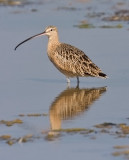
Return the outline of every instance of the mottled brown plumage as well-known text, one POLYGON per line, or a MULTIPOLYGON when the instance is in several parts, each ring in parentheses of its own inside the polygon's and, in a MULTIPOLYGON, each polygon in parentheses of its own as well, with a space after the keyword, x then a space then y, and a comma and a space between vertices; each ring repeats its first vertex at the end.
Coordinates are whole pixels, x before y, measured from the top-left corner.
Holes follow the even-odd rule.
POLYGON ((43 33, 33 36, 27 39, 16 46, 15 51, 17 47, 23 43, 35 37, 46 35, 48 36, 48 46, 47 50, 48 56, 51 61, 59 71, 65 75, 68 79, 68 82, 70 82, 69 77, 77 77, 77 81, 79 85, 79 77, 89 77, 87 76, 96 77, 107 78, 106 74, 103 73, 102 70, 93 63, 84 52, 75 47, 68 44, 62 43, 59 42, 58 33, 57 28, 54 26, 48 26, 43 33))

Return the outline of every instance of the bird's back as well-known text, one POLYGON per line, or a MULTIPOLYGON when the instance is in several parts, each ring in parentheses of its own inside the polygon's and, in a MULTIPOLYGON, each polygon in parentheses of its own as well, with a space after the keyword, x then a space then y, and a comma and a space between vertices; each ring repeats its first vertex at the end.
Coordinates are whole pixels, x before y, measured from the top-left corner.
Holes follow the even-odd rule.
POLYGON ((75 47, 68 44, 62 43, 59 44, 51 50, 51 54, 49 54, 49 57, 50 59, 57 68, 64 74, 69 77, 79 77, 79 76, 83 77, 88 76, 97 77, 101 77, 106 78, 106 75, 103 73, 102 73, 101 69, 94 64, 84 52, 75 47))

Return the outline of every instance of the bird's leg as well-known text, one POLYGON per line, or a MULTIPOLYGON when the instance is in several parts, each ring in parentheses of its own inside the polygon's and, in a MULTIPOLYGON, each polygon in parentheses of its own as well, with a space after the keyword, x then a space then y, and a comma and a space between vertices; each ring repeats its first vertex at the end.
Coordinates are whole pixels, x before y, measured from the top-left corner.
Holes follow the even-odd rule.
POLYGON ((77 87, 75 88, 79 88, 79 77, 77 77, 77 87))
POLYGON ((69 89, 70 85, 70 81, 69 77, 66 77, 67 81, 67 86, 69 89))
POLYGON ((69 77, 66 77, 68 85, 69 83, 70 85, 70 81, 69 77))

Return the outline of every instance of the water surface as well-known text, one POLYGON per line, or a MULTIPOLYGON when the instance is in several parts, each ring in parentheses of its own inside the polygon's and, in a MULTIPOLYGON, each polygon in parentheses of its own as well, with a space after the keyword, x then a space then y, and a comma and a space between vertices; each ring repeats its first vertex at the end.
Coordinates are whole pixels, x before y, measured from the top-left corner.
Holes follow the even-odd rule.
MULTIPOLYGON (((0 115, 0 120, 9 120, 20 119, 24 122, 21 124, 15 124, 9 127, 0 123, 0 135, 10 134, 12 139, 16 139, 16 142, 11 146, 7 144, 7 140, 0 140, 0 158, 6 160, 12 157, 15 159, 53 159, 87 159, 91 160, 96 158, 100 160, 107 159, 121 159, 123 155, 116 158, 111 154, 116 151, 112 148, 117 145, 128 145, 128 135, 119 138, 115 131, 122 131, 116 127, 108 130, 109 133, 104 133, 95 127, 96 124, 109 123, 119 124, 124 123, 129 125, 128 114, 129 109, 128 105, 129 85, 129 65, 128 61, 129 57, 129 38, 129 34, 127 22, 118 22, 122 24, 124 28, 104 29, 98 27, 91 29, 80 29, 74 26, 84 19, 87 13, 92 11, 99 12, 105 11, 105 8, 110 9, 110 12, 114 12, 112 7, 121 2, 116 0, 109 3, 105 0, 101 4, 95 1, 85 3, 64 1, 44 1, 39 3, 32 3, 19 6, 0 6, 0 19, 1 23, 0 28, 0 40, 1 44, 0 61, 0 104, 1 108, 0 115), (64 42, 69 43, 83 50, 110 78, 106 80, 94 78, 80 78, 80 86, 78 90, 76 87, 76 79, 71 79, 71 87, 67 88, 66 80, 64 76, 56 70, 49 60, 46 53, 47 43, 47 37, 38 38, 28 42, 21 46, 14 52, 14 48, 19 42, 35 34, 42 32, 46 26, 51 24, 56 25, 59 29, 60 40, 64 42), (29 134, 33 136, 25 143, 18 140, 29 134), (28 116, 28 114, 38 114, 44 114, 40 116, 28 116), (59 130, 62 129, 62 131, 53 132, 53 129, 59 130), (74 129, 70 132, 66 129, 74 129), (89 129, 86 133, 85 129, 89 129), (89 130, 94 130, 88 133, 89 130)), ((99 20, 89 18, 90 22, 97 26, 99 20)), ((101 24, 105 23, 116 24, 117 22, 106 22, 100 21, 101 24)))

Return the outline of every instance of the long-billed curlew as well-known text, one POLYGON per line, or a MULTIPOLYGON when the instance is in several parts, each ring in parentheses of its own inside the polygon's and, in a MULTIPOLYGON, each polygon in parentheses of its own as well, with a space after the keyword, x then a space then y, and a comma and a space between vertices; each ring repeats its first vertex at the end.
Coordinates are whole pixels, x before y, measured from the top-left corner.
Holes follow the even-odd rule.
POLYGON ((45 31, 39 34, 33 36, 25 40, 18 44, 15 48, 15 50, 22 44, 27 41, 33 38, 45 35, 49 36, 48 37, 48 45, 47 50, 48 56, 51 61, 59 71, 65 75, 67 79, 68 84, 70 81, 69 77, 76 77, 77 79, 77 84, 79 84, 79 77, 94 77, 107 78, 107 75, 102 72, 102 70, 93 63, 84 52, 73 46, 68 44, 62 43, 59 40, 58 35, 58 31, 56 27, 54 26, 50 26, 46 27, 45 31))

